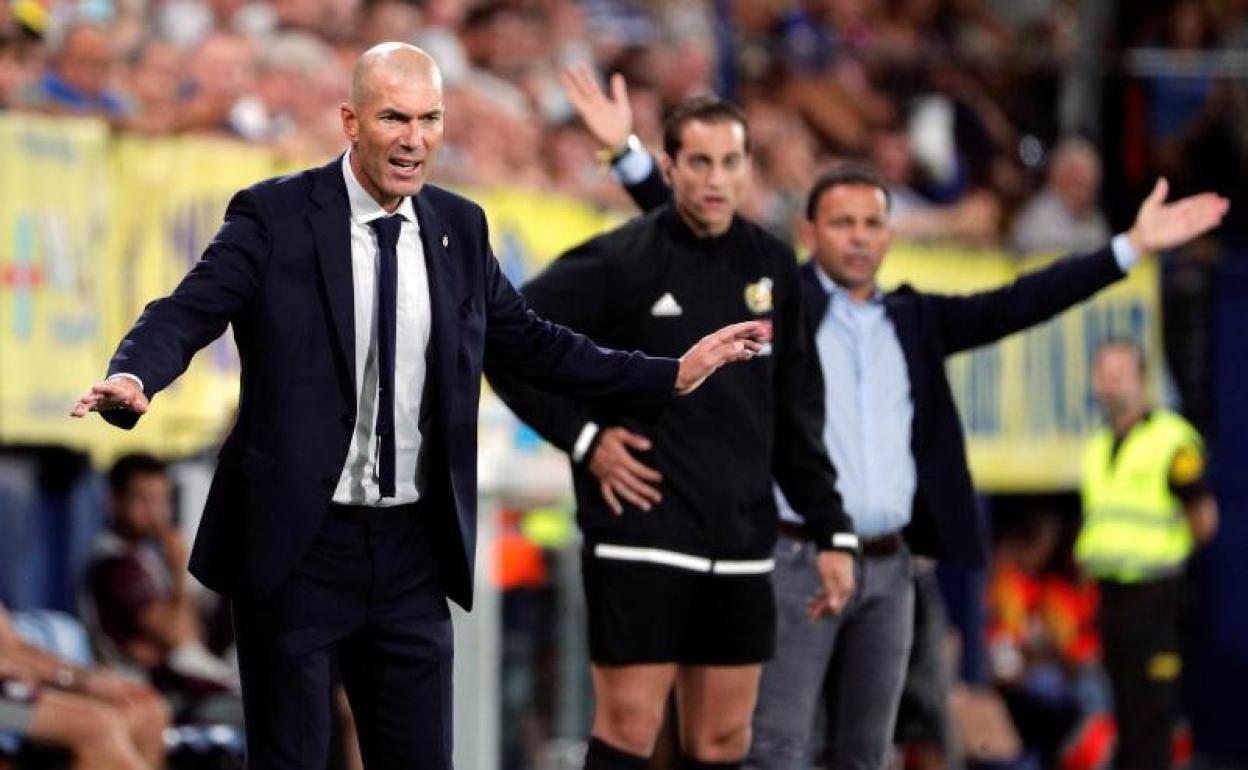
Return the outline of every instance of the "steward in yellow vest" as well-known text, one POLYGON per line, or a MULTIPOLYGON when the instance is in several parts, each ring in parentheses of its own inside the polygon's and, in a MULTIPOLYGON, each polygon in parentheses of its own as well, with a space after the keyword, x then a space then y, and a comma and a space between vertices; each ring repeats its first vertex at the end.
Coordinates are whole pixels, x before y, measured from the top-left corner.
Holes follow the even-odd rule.
POLYGON ((1173 729, 1178 715, 1178 681, 1181 670, 1178 635, 1183 566, 1194 547, 1210 540, 1217 528, 1217 508, 1204 479, 1205 453, 1200 436, 1186 420, 1169 410, 1149 407, 1143 355, 1133 342, 1118 340, 1106 343, 1098 350, 1093 367, 1093 389, 1105 412, 1108 426, 1091 437, 1084 452, 1082 485, 1083 525, 1075 546, 1075 557, 1084 572, 1098 581, 1101 598, 1099 621, 1105 665, 1113 691, 1119 738, 1115 764, 1118 769, 1165 770, 1171 767, 1173 729))
POLYGON ((1194 544, 1183 498, 1200 489, 1203 472, 1203 443, 1194 428, 1183 418, 1165 409, 1151 409, 1120 438, 1107 426, 1096 433, 1089 441, 1084 452, 1082 467, 1083 526, 1075 546, 1075 558, 1087 574, 1098 579, 1132 583, 1179 573, 1194 544))

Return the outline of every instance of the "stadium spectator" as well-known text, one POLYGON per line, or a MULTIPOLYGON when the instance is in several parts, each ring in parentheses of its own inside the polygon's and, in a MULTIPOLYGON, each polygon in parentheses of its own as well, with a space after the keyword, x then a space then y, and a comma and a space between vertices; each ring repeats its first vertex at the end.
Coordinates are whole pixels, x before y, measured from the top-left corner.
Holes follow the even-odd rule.
POLYGON ((109 473, 111 526, 98 536, 87 571, 87 586, 95 643, 104 658, 147 677, 167 694, 181 717, 197 721, 218 721, 241 725, 241 702, 237 695, 237 674, 233 667, 209 653, 202 641, 202 632, 186 569, 190 548, 173 524, 173 487, 164 464, 150 455, 134 454, 121 457, 109 473))
POLYGON ((1096 148, 1087 140, 1071 137, 1060 142, 1052 153, 1045 187, 1034 195, 1017 215, 1010 232, 1010 248, 1021 256, 1090 250, 1110 237, 1109 225, 1098 205, 1101 177, 1101 160, 1096 148))
POLYGON ((1109 700, 1098 663, 1099 639, 1095 628, 1097 595, 1095 585, 1068 580, 1054 567, 1061 538, 1061 521, 1048 509, 1023 512, 1017 520, 1002 524, 995 546, 987 600, 989 619, 987 633, 993 678, 1004 699, 1026 749, 1042 767, 1054 767, 1060 755, 1098 747, 1103 760, 1109 757, 1103 736, 1110 722, 1106 712, 1109 700), (1086 727, 1080 741, 1074 740, 1076 727, 1086 727))
POLYGON ((982 246, 994 245, 998 239, 1001 216, 1001 207, 995 195, 988 189, 974 190, 953 203, 943 205, 935 203, 917 191, 917 175, 910 137, 900 129, 885 129, 875 134, 872 141, 872 157, 875 166, 888 187, 892 203, 891 225, 899 238, 910 241, 940 241, 982 246))
POLYGON ((187 94, 180 108, 180 127, 189 132, 234 134, 245 139, 260 139, 259 121, 248 97, 254 87, 256 58, 252 44, 240 35, 227 32, 214 32, 205 37, 189 55, 187 66, 190 76, 185 86, 187 94))
POLYGON ((140 133, 156 135, 172 133, 180 129, 180 90, 184 58, 181 51, 171 43, 157 38, 150 38, 142 43, 131 55, 129 74, 126 80, 129 85, 127 96, 133 105, 133 113, 127 125, 130 129, 140 133))
POLYGON ((74 770, 154 770, 165 766, 163 732, 170 723, 169 709, 160 695, 149 687, 94 668, 85 668, 69 663, 21 639, 4 608, 0 604, 0 731, 15 733, 35 743, 70 751, 74 770))
POLYGON ((129 108, 121 94, 112 87, 111 80, 117 63, 109 28, 95 22, 77 21, 71 23, 62 31, 58 44, 54 45, 48 67, 25 97, 32 107, 56 114, 96 115, 118 120, 128 114, 129 108))

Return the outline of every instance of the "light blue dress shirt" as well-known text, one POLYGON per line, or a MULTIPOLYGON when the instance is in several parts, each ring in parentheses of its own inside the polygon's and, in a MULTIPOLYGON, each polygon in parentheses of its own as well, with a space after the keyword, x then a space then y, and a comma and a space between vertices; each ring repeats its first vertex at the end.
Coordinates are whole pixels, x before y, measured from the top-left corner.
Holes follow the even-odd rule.
MULTIPOLYGON (((816 345, 826 383, 824 441, 838 474, 837 489, 860 537, 872 538, 901 529, 909 523, 916 486, 916 467, 910 444, 914 409, 908 372, 897 334, 885 311, 881 291, 865 302, 857 302, 819 268, 814 272, 831 299, 816 331, 816 345)), ((1124 275, 1140 259, 1123 233, 1111 239, 1112 254, 1124 275)), ((803 521, 777 488, 776 495, 781 519, 797 523, 803 521)))
MULTIPOLYGON (((903 528, 909 522, 916 485, 916 470, 910 442, 913 408, 909 377, 899 339, 885 310, 881 291, 865 302, 855 302, 846 291, 817 269, 816 274, 830 297, 829 308, 817 327, 815 341, 826 383, 824 441, 838 473, 837 489, 860 537, 872 538, 903 528)), ((778 492, 781 517, 792 521, 802 521, 778 492)))

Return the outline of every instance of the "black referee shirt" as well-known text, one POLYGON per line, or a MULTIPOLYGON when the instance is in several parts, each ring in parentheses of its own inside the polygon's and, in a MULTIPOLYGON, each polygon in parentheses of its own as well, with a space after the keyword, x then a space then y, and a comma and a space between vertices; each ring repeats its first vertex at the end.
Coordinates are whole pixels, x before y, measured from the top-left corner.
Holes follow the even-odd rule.
POLYGON ((586 462, 573 464, 579 523, 589 542, 662 548, 715 559, 769 558, 776 539, 777 512, 772 489, 773 478, 806 522, 809 534, 823 548, 830 548, 835 534, 853 532, 835 488, 836 475, 823 445, 824 387, 817 357, 804 328, 795 257, 790 248, 758 226, 738 216, 723 236, 698 239, 669 204, 568 251, 521 290, 535 312, 610 347, 678 358, 705 335, 734 322, 769 319, 773 338, 764 355, 722 368, 690 396, 674 399, 658 424, 641 424, 601 410, 594 405, 544 391, 505 372, 486 368, 491 384, 518 416, 556 446, 570 453, 586 424, 621 425, 650 438, 653 450, 633 454, 663 474, 662 501, 646 513, 623 501, 625 513, 619 518, 610 511, 586 462))

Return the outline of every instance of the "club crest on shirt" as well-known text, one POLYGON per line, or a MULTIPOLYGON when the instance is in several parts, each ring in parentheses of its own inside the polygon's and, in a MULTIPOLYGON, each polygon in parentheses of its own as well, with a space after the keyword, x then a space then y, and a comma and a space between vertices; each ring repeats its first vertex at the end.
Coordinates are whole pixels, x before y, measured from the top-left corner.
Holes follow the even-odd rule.
POLYGON ((744 292, 745 304, 750 311, 757 315, 769 312, 773 309, 773 280, 768 277, 763 277, 756 282, 747 285, 744 292))

